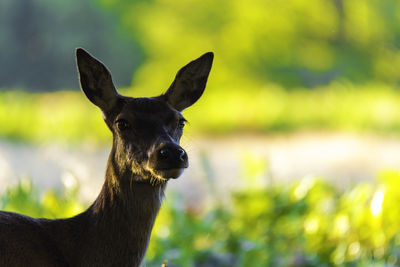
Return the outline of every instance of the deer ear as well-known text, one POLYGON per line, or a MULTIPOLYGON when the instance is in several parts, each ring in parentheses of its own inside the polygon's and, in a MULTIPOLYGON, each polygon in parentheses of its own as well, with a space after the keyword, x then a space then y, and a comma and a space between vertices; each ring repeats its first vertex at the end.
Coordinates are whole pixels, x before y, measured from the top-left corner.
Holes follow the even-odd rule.
POLYGON ((174 108, 179 111, 181 111, 195 103, 201 96, 203 94, 212 65, 213 60, 213 56, 214 56, 212 52, 208 52, 196 60, 192 61, 181 69, 179 71, 170 87, 164 95, 167 102, 174 108))
POLYGON ((103 64, 92 56, 82 48, 78 48, 76 51, 76 55, 79 77, 82 90, 90 101, 97 106, 103 111, 109 111, 116 103, 118 98, 118 94, 113 84, 111 74, 103 64))

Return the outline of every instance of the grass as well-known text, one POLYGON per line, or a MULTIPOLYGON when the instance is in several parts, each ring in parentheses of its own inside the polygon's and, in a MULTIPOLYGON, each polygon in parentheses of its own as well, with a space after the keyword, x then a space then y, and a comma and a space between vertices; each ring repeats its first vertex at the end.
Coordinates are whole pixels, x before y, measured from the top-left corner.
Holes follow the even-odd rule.
POLYGON ((0 93, 0 124, 4 127, 1 127, 0 134, 3 138, 29 142, 43 142, 53 140, 69 142, 84 142, 86 141, 100 143, 110 140, 110 135, 106 129, 105 125, 102 121, 100 113, 96 108, 87 101, 82 93, 70 91, 64 91, 53 93, 48 93, 38 94, 21 91, 6 91, 0 93))
MULTIPOLYGON (((185 112, 185 116, 194 123, 187 126, 186 131, 190 134, 199 134, 256 133, 291 132, 301 130, 324 130, 385 133, 396 134, 400 133, 400 94, 391 87, 380 84, 372 84, 361 86, 356 86, 349 84, 334 83, 329 86, 312 90, 304 89, 297 89, 288 91, 276 86, 270 86, 260 89, 251 89, 246 90, 208 89, 202 99, 196 104, 195 108, 190 108, 185 112)), ((91 142, 98 144, 109 142, 111 135, 103 122, 99 111, 85 97, 81 92, 71 91, 64 91, 52 93, 37 94, 20 91, 1 91, 0 99, 0 137, 10 139, 31 142, 43 142, 53 140, 70 143, 91 142)), ((125 90, 126 95, 130 95, 130 90, 125 90)))

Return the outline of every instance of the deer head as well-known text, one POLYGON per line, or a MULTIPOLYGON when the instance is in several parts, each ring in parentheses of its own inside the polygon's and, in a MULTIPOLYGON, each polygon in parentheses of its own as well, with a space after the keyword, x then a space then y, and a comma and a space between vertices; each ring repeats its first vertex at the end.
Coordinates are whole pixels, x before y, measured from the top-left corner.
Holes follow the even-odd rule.
POLYGON ((213 60, 213 53, 207 53, 183 67, 177 74, 169 89, 163 95, 147 98, 133 98, 119 95, 113 83, 111 74, 101 62, 79 47, 76 52, 79 75, 82 90, 91 102, 101 109, 104 120, 113 135, 113 146, 109 160, 114 165, 115 177, 124 177, 131 172, 130 178, 137 182, 148 182, 155 184, 164 182, 171 178, 178 178, 188 166, 188 157, 185 151, 179 144, 183 129, 186 120, 181 113, 184 109, 195 103, 201 96, 204 91, 213 60))

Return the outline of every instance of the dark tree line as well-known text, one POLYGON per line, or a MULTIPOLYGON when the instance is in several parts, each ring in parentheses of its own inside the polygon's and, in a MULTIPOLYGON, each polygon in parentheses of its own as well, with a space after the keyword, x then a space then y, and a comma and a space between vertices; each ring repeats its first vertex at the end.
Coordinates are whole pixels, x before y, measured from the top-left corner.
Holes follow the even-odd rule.
POLYGON ((130 86, 133 72, 143 60, 143 54, 139 46, 132 36, 127 34, 119 25, 118 17, 101 8, 95 1, 85 1, 75 0, 63 1, 41 0, 1 0, 0 6, 0 89, 23 89, 43 91, 78 88, 74 51, 76 47, 84 47, 108 64, 113 73, 115 81, 118 86, 130 86))

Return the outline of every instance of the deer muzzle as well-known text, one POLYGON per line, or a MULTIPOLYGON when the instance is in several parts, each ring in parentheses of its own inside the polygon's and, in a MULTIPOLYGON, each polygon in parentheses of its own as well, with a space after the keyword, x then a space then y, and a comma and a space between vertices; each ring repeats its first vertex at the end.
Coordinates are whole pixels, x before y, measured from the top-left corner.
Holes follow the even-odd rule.
POLYGON ((151 154, 149 158, 149 166, 153 172, 165 179, 173 178, 174 179, 179 177, 183 173, 184 169, 188 167, 188 158, 187 154, 183 148, 176 144, 172 143, 163 143, 154 150, 151 154))

